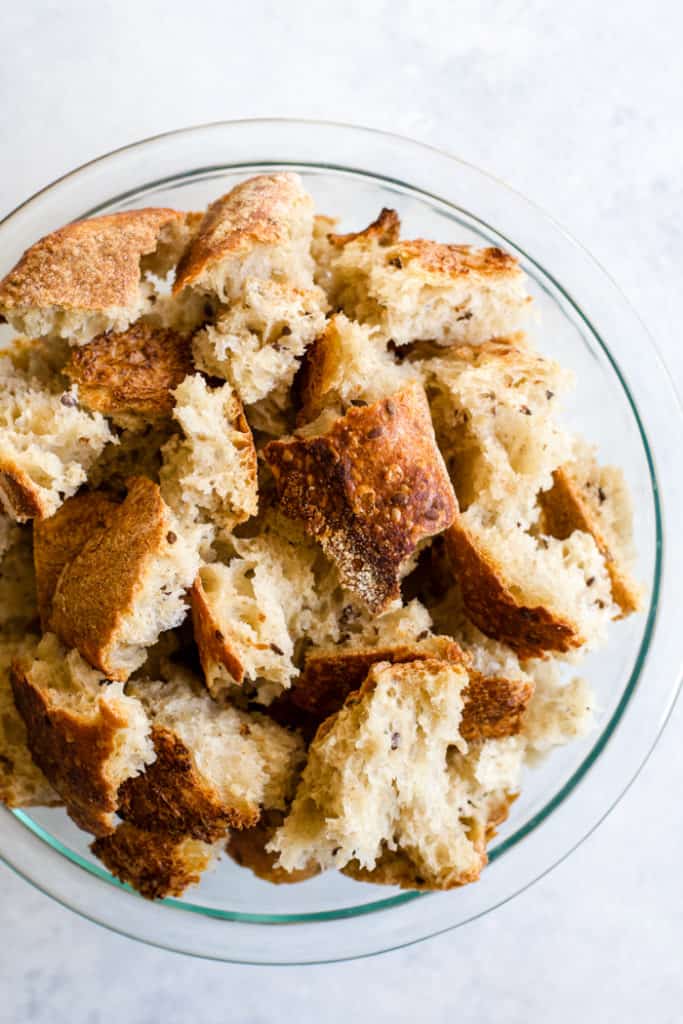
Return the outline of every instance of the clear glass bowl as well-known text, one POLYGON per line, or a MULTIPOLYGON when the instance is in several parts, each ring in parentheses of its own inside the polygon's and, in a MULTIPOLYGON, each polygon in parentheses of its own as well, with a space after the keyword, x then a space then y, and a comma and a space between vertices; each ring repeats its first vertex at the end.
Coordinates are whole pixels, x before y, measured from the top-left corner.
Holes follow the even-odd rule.
POLYGON ((349 126, 284 120, 222 122, 159 136, 115 152, 66 175, 21 206, 0 225, 1 272, 5 272, 32 241, 72 219, 143 205, 200 208, 244 177, 268 169, 297 169, 316 199, 318 209, 341 217, 341 231, 361 228, 386 205, 401 213, 405 236, 500 246, 516 253, 528 275, 540 318, 537 334, 542 348, 575 371, 578 385, 567 419, 600 445, 601 458, 623 466, 634 496, 639 576, 649 590, 645 611, 613 627, 610 645, 580 665, 596 690, 601 712, 592 735, 553 754, 541 767, 527 771, 521 796, 490 850, 490 863, 479 883, 445 894, 416 894, 356 883, 332 872, 299 885, 276 887, 258 880, 226 858, 182 899, 148 903, 112 878, 88 852, 88 840, 59 809, 0 813, 0 856, 19 873, 54 898, 92 920, 151 944, 204 957, 250 963, 311 963, 364 956, 401 946, 458 926, 499 906, 557 864, 599 823, 632 781, 657 739, 671 709, 680 679, 681 645, 674 586, 683 564, 680 522, 683 517, 683 497, 676 464, 681 448, 681 412, 672 384, 645 329, 609 277, 588 254, 532 204, 502 184, 460 160, 403 138, 349 126))

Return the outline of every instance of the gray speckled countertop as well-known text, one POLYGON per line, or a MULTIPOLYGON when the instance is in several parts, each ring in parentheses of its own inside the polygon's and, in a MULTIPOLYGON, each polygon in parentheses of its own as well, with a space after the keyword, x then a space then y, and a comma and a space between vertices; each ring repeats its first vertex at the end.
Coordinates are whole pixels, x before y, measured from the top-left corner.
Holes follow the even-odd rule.
MULTIPOLYGON (((611 272, 651 328, 679 384, 683 378, 678 322, 683 262, 682 6, 674 0, 557 3, 507 0, 420 3, 403 0, 346 5, 256 2, 238 6, 211 1, 143 0, 134 5, 106 0, 25 0, 3 10, 0 73, 1 213, 68 169, 102 152, 158 131, 214 119, 275 114, 347 120, 394 130, 451 150, 508 181, 564 223, 611 272)), ((141 946, 81 920, 0 867, 0 1021, 53 1023, 230 1021, 346 1024, 347 1020, 501 1022, 508 1024, 653 1021, 662 1024, 681 1020, 683 997, 680 950, 683 933, 683 805, 678 796, 683 770, 683 706, 679 705, 653 757, 618 808, 579 850, 545 879, 493 914, 449 935, 374 960, 315 968, 245 968, 200 962, 141 946)))

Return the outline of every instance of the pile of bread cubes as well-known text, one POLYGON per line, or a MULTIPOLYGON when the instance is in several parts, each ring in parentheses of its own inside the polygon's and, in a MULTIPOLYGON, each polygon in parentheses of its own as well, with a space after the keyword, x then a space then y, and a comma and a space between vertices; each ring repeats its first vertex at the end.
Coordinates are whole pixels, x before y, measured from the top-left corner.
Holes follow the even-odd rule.
POLYGON ((31 246, 0 284, 0 315, 20 336, 0 355, 0 798, 8 807, 61 806, 93 839, 91 848, 112 873, 151 899, 182 894, 222 853, 273 883, 299 882, 330 868, 359 881, 441 891, 478 879, 488 843, 508 814, 525 767, 590 728, 593 702, 589 684, 571 674, 579 656, 604 641, 610 621, 638 610, 641 593, 631 574, 631 508, 621 472, 598 464, 593 447, 564 427, 559 414, 572 375, 540 353, 526 334, 532 305, 524 273, 515 259, 500 250, 402 239, 399 215, 388 208, 359 233, 338 234, 292 172, 244 180, 201 213, 139 208, 69 224, 31 246))

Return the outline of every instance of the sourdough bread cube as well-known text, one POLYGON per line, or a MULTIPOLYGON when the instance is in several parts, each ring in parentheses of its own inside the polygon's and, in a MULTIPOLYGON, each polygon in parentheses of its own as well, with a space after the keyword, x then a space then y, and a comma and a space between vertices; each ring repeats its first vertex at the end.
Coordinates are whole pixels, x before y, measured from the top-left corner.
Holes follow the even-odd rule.
POLYGON ((326 300, 321 290, 296 288, 282 281, 250 279, 244 283, 243 294, 222 313, 215 322, 196 334, 192 342, 196 366, 207 373, 230 381, 244 404, 248 406, 264 399, 278 387, 290 388, 300 360, 307 348, 324 329, 326 300))
POLYGON ((88 666, 77 652, 66 650, 54 635, 47 633, 33 653, 21 655, 13 661, 11 682, 16 706, 26 726, 27 743, 34 760, 63 801, 69 814, 78 826, 97 835, 105 835, 114 830, 113 817, 119 806, 118 789, 126 779, 139 773, 155 756, 147 717, 139 700, 124 694, 122 684, 113 682, 88 666))
POLYGON ((47 384, 16 365, 10 357, 4 356, 0 358, 0 499, 7 513, 19 522, 52 515, 64 499, 74 493, 86 479, 87 471, 113 437, 106 420, 98 413, 93 414, 79 408, 77 391, 63 387, 58 374, 47 384))
POLYGON ((11 808, 31 806, 57 806, 60 802, 60 798, 51 786, 43 773, 34 762, 29 751, 25 724, 15 706, 10 679, 10 667, 14 659, 29 654, 35 645, 36 638, 28 636, 9 640, 4 634, 0 641, 0 802, 11 808))
POLYGON ((156 760, 143 775, 126 783, 120 791, 120 815, 139 827, 212 842, 224 836, 228 828, 251 827, 258 821, 262 806, 282 810, 291 798, 305 754, 302 740, 264 716, 239 710, 228 704, 217 704, 189 673, 176 669, 167 682, 138 681, 129 685, 129 691, 141 701, 151 720, 156 760))
POLYGON ((151 900, 182 896, 186 889, 199 883, 202 874, 213 865, 220 853, 217 847, 186 836, 176 836, 137 828, 125 821, 111 834, 95 840, 91 845, 91 850, 117 879, 135 889, 144 897, 151 900))
POLYGON ((381 228, 379 220, 364 231, 350 235, 329 235, 327 247, 316 242, 319 281, 327 283, 328 297, 333 308, 341 308, 349 317, 379 328, 399 346, 423 339, 434 341, 441 345, 478 344, 521 325, 530 302, 524 274, 514 257, 496 248, 475 249, 464 245, 447 245, 421 239, 410 241, 393 241, 392 232, 381 228))
POLYGON ((43 238, 26 251, 19 262, 0 283, 0 313, 15 329, 32 337, 61 337, 73 344, 84 344, 105 331, 122 331, 152 307, 154 288, 148 276, 164 277, 173 267, 197 226, 196 216, 169 209, 148 208, 123 212, 74 222, 43 238))
POLYGON ((159 634, 180 624, 189 610, 184 596, 196 575, 199 564, 197 539, 184 531, 176 517, 162 499, 158 486, 145 478, 131 478, 127 498, 113 511, 107 529, 93 534, 62 571, 52 600, 51 627, 68 646, 75 647, 95 667, 112 679, 124 681, 144 662, 147 648, 157 641, 159 634))
POLYGON ((163 464, 160 474, 161 494, 180 520, 191 525, 208 526, 227 536, 237 524, 255 515, 258 509, 257 459, 251 432, 239 401, 228 383, 216 388, 210 388, 200 374, 187 376, 174 393, 175 400, 174 417, 183 430, 183 437, 174 437, 163 447, 163 464))
POLYGON ((303 187, 298 174, 287 172, 253 177, 239 184, 208 207, 196 236, 185 252, 178 266, 174 287, 175 295, 189 288, 224 304, 239 299, 247 279, 286 281, 296 287, 311 289, 313 265, 310 251, 313 215, 313 201, 303 187))

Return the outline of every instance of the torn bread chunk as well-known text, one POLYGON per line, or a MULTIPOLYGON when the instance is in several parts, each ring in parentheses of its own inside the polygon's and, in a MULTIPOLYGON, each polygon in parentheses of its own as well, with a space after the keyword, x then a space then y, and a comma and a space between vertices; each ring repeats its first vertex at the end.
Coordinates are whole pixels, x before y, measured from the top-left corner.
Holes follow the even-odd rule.
POLYGON ((419 383, 411 383, 384 400, 362 408, 352 408, 325 433, 270 442, 263 452, 275 478, 280 508, 288 516, 301 520, 309 534, 316 539, 338 568, 342 583, 361 597, 371 611, 380 612, 398 597, 401 573, 420 542, 448 528, 456 513, 457 505, 434 434, 426 398, 419 383))
POLYGON ((45 632, 49 629, 53 598, 61 572, 91 537, 109 529, 118 505, 101 492, 90 492, 84 491, 66 501, 50 519, 36 520, 33 532, 33 552, 38 608, 42 627, 45 632))
POLYGON ((120 815, 140 827, 212 842, 224 836, 228 828, 252 827, 257 821, 263 806, 283 810, 293 793, 304 756, 303 740, 264 716, 241 711, 230 705, 218 705, 188 673, 177 670, 168 682, 137 681, 128 688, 143 704, 152 723, 152 736, 157 758, 145 773, 123 785, 120 794, 120 815))
POLYGON ((51 627, 68 646, 77 648, 84 658, 110 678, 124 681, 144 662, 146 648, 154 644, 160 633, 181 624, 187 613, 185 592, 195 578, 199 563, 198 547, 183 532, 177 519, 162 499, 158 486, 144 477, 130 479, 128 496, 113 512, 107 529, 91 536, 61 572, 52 602, 51 627))
POLYGON ((253 177, 239 184, 208 207, 196 236, 185 252, 178 266, 174 286, 175 295, 188 288, 226 304, 238 299, 247 279, 286 281, 296 287, 311 289, 313 265, 310 249, 313 217, 313 200, 303 188, 299 174, 286 172, 253 177))
POLYGON ((219 852, 214 846, 186 836, 176 837, 168 834, 140 829, 125 821, 111 834, 95 840, 91 845, 91 850, 116 878, 135 889, 144 897, 151 900, 182 896, 186 889, 199 883, 202 874, 212 866, 219 852))
POLYGON ((380 219, 364 231, 348 235, 329 235, 326 247, 318 240, 316 246, 319 281, 327 286, 328 297, 333 308, 340 308, 351 318, 379 328, 400 347, 418 340, 431 340, 441 345, 477 344, 521 326, 530 301, 524 274, 515 258, 497 248, 476 249, 465 245, 447 245, 425 240, 397 241, 385 210, 383 226, 380 219))
POLYGON ((619 618, 639 610, 642 600, 642 589, 631 575, 634 556, 632 533, 632 510, 630 496, 621 470, 617 466, 599 466, 593 449, 584 443, 577 442, 572 460, 556 469, 553 475, 552 487, 539 495, 544 531, 560 540, 568 539, 576 529, 591 535, 604 559, 610 579, 613 602, 619 607, 619 618))
MULTIPOLYGON (((477 777, 477 768, 466 761, 468 746, 459 732, 469 677, 464 665, 434 660, 391 665, 376 663, 360 691, 352 695, 338 714, 328 719, 315 736, 291 811, 269 846, 279 857, 279 866, 292 871, 314 860, 323 868, 343 868, 353 860, 359 868, 373 870, 385 849, 405 852, 416 866, 427 888, 444 889, 476 880, 487 858, 481 836, 485 833, 491 794, 477 777)), ((495 780, 497 793, 517 787, 518 776, 510 771, 495 780)))
POLYGON ((11 808, 34 806, 55 806, 62 802, 32 758, 27 743, 26 726, 15 706, 10 680, 10 665, 15 658, 30 654, 37 640, 30 636, 8 640, 4 635, 0 640, 0 802, 11 808))
POLYGON ((170 329, 161 329, 139 321, 123 332, 100 335, 86 346, 74 349, 64 370, 65 374, 78 389, 80 405, 110 417, 120 426, 133 428, 171 416, 173 409, 173 391, 193 369, 190 339, 170 329))
POLYGON ((80 827, 97 835, 105 835, 114 830, 113 817, 118 808, 118 790, 125 780, 141 771, 155 756, 147 717, 139 700, 124 694, 122 684, 112 682, 86 664, 76 651, 67 651, 53 634, 46 634, 33 654, 19 656, 12 663, 12 685, 16 706, 26 726, 28 746, 35 762, 64 802, 69 814, 80 827))
POLYGON ((197 367, 210 375, 229 380, 246 406, 263 400, 277 388, 289 387, 306 349, 324 329, 326 301, 322 290, 297 288, 283 281, 249 279, 244 284, 243 294, 222 313, 215 322, 196 334, 193 340, 193 351, 197 367))
POLYGON ((87 412, 79 407, 77 392, 62 385, 57 374, 46 383, 16 365, 11 357, 1 356, 0 361, 0 499, 8 515, 20 522, 52 515, 65 498, 73 494, 86 479, 87 472, 107 444, 114 439, 107 422, 101 414, 87 412))
POLYGON ((298 421, 301 425, 313 420, 328 407, 335 408, 341 415, 349 406, 368 404, 397 391, 409 380, 417 377, 418 370, 408 362, 400 364, 388 350, 385 337, 374 329, 350 320, 343 314, 335 314, 328 322, 324 331, 307 351, 297 383, 300 406, 298 421))
POLYGON ((21 637, 38 625, 38 610, 36 594, 36 582, 33 566, 33 545, 31 528, 27 526, 19 526, 6 517, 0 516, 0 539, 5 549, 0 560, 0 635, 4 638, 21 637))
POLYGON ((593 727, 596 708, 596 698, 589 683, 584 678, 576 677, 564 678, 555 661, 548 659, 528 662, 526 668, 534 682, 534 692, 523 719, 522 734, 525 744, 525 759, 531 764, 538 762, 552 750, 587 735, 593 727))
POLYGON ((172 269, 191 236, 196 224, 196 216, 171 209, 148 208, 122 212, 74 222, 43 238, 26 251, 18 263, 0 283, 0 314, 17 330, 31 337, 49 336, 67 338, 71 344, 84 344, 105 331, 122 331, 149 309, 154 290, 147 274, 163 277, 172 269))
POLYGON ((227 853, 237 864, 250 870, 256 877, 273 884, 293 884, 302 882, 320 873, 320 867, 313 862, 303 868, 290 872, 276 865, 277 855, 266 850, 275 832, 281 825, 284 819, 284 811, 264 811, 258 823, 251 828, 231 831, 225 848, 227 853))
POLYGON ((182 428, 183 437, 174 437, 164 447, 160 483, 162 495, 181 522, 208 526, 227 536, 238 523, 244 522, 258 511, 257 458, 252 435, 239 400, 228 382, 217 388, 209 387, 201 375, 189 375, 174 392, 175 406, 173 415, 182 428))

